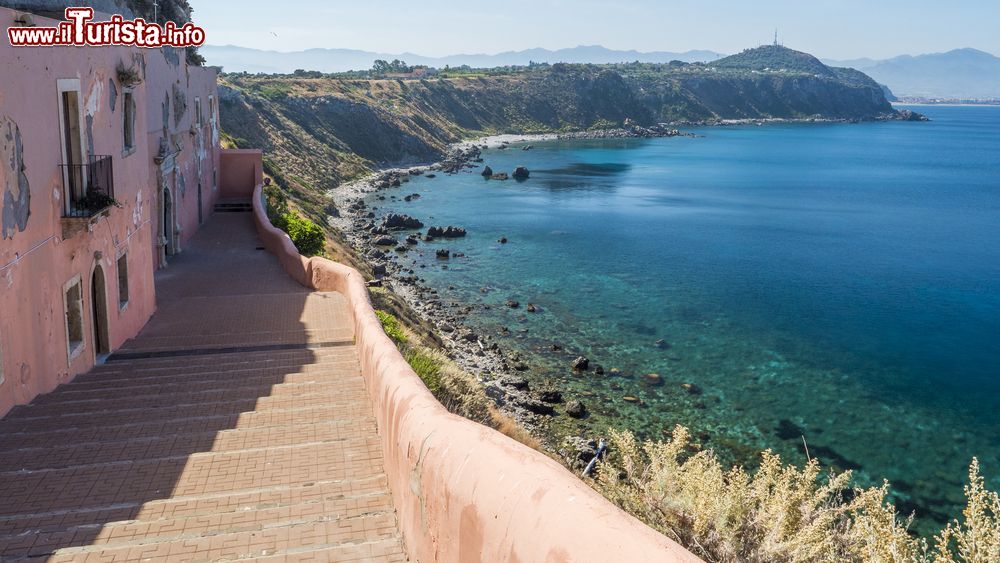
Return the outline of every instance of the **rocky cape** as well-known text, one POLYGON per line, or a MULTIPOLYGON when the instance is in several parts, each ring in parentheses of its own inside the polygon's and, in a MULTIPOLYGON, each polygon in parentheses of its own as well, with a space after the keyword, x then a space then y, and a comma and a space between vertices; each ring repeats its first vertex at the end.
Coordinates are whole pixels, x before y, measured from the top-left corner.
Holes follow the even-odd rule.
POLYGON ((225 74, 220 91, 220 111, 223 128, 238 146, 257 147, 299 188, 323 192, 376 170, 443 160, 451 144, 486 134, 577 134, 594 137, 599 132, 647 130, 689 124, 784 120, 819 121, 853 121, 900 119, 877 82, 855 70, 830 68, 809 55, 780 47, 762 47, 710 63, 578 65, 559 64, 484 71, 415 80, 362 79, 329 75, 313 76, 225 74))

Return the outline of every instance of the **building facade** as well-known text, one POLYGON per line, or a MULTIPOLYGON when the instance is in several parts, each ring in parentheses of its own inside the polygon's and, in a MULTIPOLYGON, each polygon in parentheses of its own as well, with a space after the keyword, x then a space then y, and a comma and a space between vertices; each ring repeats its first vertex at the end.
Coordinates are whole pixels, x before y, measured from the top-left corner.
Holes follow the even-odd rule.
MULTIPOLYGON (((169 266, 170 257, 180 252, 212 210, 219 194, 220 162, 216 70, 187 64, 183 50, 124 47, 11 47, 5 35, 0 41, 0 278, 0 415, 86 371, 139 331, 156 310, 155 270, 169 266)), ((54 26, 54 21, 0 7, 0 29, 16 25, 54 26)))

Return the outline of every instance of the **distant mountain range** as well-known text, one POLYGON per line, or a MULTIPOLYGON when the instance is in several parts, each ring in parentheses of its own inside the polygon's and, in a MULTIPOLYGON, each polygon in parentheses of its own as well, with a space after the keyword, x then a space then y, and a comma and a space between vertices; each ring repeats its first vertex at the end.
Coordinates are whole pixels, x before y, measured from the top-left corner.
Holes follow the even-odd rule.
POLYGON ((827 60, 822 61, 831 66, 851 67, 864 72, 880 83, 887 85, 896 96, 933 98, 976 99, 1000 99, 1000 58, 986 52, 965 47, 947 52, 915 56, 905 55, 885 60, 860 59, 843 61, 827 60))
MULTIPOLYGON (((633 61, 663 63, 678 60, 685 62, 714 62, 725 55, 707 50, 693 50, 682 53, 668 52, 643 52, 632 50, 614 50, 599 46, 582 46, 556 50, 532 49, 491 54, 463 54, 440 57, 429 57, 411 53, 384 53, 347 49, 315 49, 293 52, 268 51, 235 46, 207 46, 200 48, 209 64, 221 66, 228 72, 273 73, 290 73, 297 69, 337 72, 369 69, 376 59, 400 59, 411 65, 423 65, 440 68, 467 65, 477 68, 485 68, 546 62, 589 63, 601 64, 633 61)), ((822 60, 826 65, 858 69, 887 87, 898 97, 977 99, 1000 99, 1000 58, 977 49, 965 48, 942 53, 913 56, 906 55, 884 60, 865 58, 846 60, 822 60)))
POLYGON ((486 68, 517 65, 522 66, 535 62, 595 63, 601 64, 638 61, 642 62, 665 63, 675 60, 686 62, 706 62, 721 58, 722 54, 710 51, 694 50, 682 53, 666 52, 641 52, 633 50, 614 50, 599 46, 584 46, 555 50, 540 48, 494 54, 462 54, 440 57, 429 57, 411 53, 392 54, 350 49, 312 49, 294 52, 267 51, 228 45, 224 46, 205 45, 200 50, 210 65, 219 65, 229 72, 272 73, 290 73, 297 69, 314 70, 324 72, 339 72, 370 69, 376 59, 392 60, 399 59, 410 65, 424 65, 439 68, 466 65, 476 68, 486 68))

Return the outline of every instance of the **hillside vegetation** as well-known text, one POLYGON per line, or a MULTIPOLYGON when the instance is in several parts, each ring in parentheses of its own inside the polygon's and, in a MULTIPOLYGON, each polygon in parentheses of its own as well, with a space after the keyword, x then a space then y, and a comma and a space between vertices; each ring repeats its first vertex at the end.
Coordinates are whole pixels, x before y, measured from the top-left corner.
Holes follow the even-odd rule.
POLYGON ((807 118, 862 120, 890 117, 894 112, 877 83, 859 72, 827 67, 811 56, 780 47, 762 47, 709 64, 693 63, 602 65, 541 65, 489 70, 452 71, 437 77, 419 80, 372 79, 314 73, 294 75, 225 74, 220 106, 223 128, 240 145, 259 147, 302 189, 323 192, 378 167, 439 160, 449 143, 484 134, 567 132, 620 127, 629 124, 648 126, 663 122, 713 121, 722 119, 807 118))

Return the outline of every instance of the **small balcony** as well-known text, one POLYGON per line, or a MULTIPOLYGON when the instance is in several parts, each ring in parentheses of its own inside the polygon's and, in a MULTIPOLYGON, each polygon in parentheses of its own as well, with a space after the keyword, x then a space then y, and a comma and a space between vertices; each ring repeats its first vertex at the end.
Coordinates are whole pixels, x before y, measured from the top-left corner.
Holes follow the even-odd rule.
POLYGON ((111 207, 117 205, 114 192, 112 157, 107 155, 92 155, 88 164, 60 164, 63 173, 64 185, 64 193, 67 198, 66 204, 63 210, 63 218, 70 219, 88 219, 102 214, 111 207))

